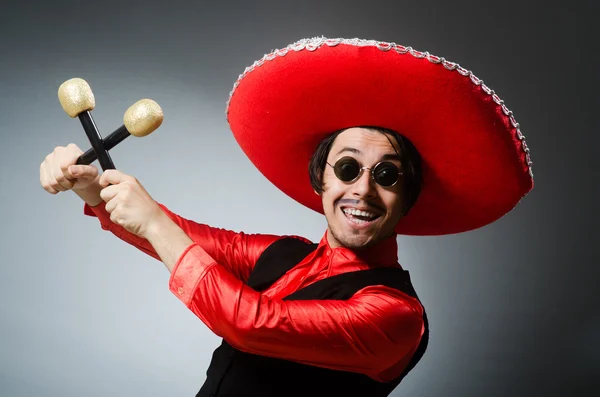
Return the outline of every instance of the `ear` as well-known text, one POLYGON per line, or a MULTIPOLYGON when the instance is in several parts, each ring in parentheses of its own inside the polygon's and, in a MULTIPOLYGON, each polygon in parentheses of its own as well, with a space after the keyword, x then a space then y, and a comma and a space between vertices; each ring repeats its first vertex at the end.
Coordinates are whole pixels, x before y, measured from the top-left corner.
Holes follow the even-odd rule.
MULTIPOLYGON (((316 177, 318 178, 318 182, 322 191, 324 190, 323 177, 323 172, 322 172, 316 177)), ((321 192, 320 194, 313 186, 313 191, 316 195, 321 196, 321 192)))

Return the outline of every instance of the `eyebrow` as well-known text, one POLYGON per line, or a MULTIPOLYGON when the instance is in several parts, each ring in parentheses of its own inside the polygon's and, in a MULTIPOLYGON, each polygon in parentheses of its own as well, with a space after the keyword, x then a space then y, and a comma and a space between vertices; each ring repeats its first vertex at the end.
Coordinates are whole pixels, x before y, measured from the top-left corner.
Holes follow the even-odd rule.
POLYGON ((396 160, 400 162, 401 162, 401 158, 398 154, 394 153, 390 154, 387 154, 383 155, 381 160, 396 160))
MULTIPOLYGON (((359 150, 355 148, 349 147, 343 147, 342 149, 337 152, 336 156, 339 155, 344 152, 350 152, 355 154, 362 155, 363 153, 359 150)), ((387 153, 389 154, 384 154, 381 158, 382 162, 384 160, 394 160, 401 161, 401 157, 396 153, 387 153)))
POLYGON ((348 147, 344 147, 336 153, 336 156, 344 152, 350 152, 356 154, 361 154, 363 153, 359 150, 354 148, 348 147))

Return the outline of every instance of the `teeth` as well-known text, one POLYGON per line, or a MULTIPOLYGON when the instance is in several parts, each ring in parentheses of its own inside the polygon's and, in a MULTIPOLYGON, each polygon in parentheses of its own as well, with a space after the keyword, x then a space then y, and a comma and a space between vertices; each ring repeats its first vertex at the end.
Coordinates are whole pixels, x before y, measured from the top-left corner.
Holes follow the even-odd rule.
POLYGON ((346 208, 345 210, 344 208, 344 212, 349 215, 356 215, 370 218, 374 218, 376 215, 372 213, 367 212, 354 209, 350 209, 346 208))
POLYGON ((367 221, 354 218, 350 218, 351 221, 357 224, 362 224, 367 223, 367 221))

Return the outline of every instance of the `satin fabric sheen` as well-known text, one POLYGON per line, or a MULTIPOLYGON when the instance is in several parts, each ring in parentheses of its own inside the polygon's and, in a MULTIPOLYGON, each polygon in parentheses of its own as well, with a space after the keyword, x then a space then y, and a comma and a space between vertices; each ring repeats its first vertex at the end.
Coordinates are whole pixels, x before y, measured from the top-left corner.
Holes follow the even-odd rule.
MULTIPOLYGON (((347 248, 331 248, 327 242, 327 232, 323 235, 316 250, 262 293, 254 291, 245 282, 261 254, 270 244, 283 236, 264 234, 248 234, 213 227, 186 219, 172 212, 164 204, 159 204, 164 212, 183 229, 194 242, 181 255, 171 273, 168 287, 207 327, 234 347, 245 352, 273 357, 331 369, 362 373, 378 381, 389 381, 400 375, 410 360, 419 343, 424 331, 423 308, 417 300, 395 289, 383 286, 370 286, 358 291, 350 300, 281 300, 286 296, 316 281, 342 273, 378 267, 398 267, 396 236, 392 236, 359 256, 347 248)), ((95 207, 84 205, 84 214, 98 218, 102 228, 156 259, 161 260, 148 241, 132 234, 110 220, 103 203, 95 207)))

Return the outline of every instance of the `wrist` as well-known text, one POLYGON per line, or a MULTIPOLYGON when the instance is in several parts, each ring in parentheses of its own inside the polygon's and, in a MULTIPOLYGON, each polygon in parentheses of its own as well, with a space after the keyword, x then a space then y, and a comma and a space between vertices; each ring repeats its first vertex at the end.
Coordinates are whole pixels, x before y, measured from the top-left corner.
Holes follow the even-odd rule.
POLYGON ((103 201, 100 195, 102 188, 97 181, 95 181, 88 186, 84 188, 78 189, 72 189, 73 193, 74 193, 78 196, 86 203, 90 206, 93 207, 97 206, 103 202, 103 201))
POLYGON ((162 261, 170 272, 172 272, 177 262, 194 241, 166 214, 161 210, 161 214, 157 214, 152 220, 148 222, 144 231, 139 236, 145 238, 151 244, 162 261))
POLYGON ((159 238, 161 234, 167 233, 171 230, 178 226, 159 208, 158 208, 156 213, 148 222, 144 231, 141 236, 151 242, 159 238))

